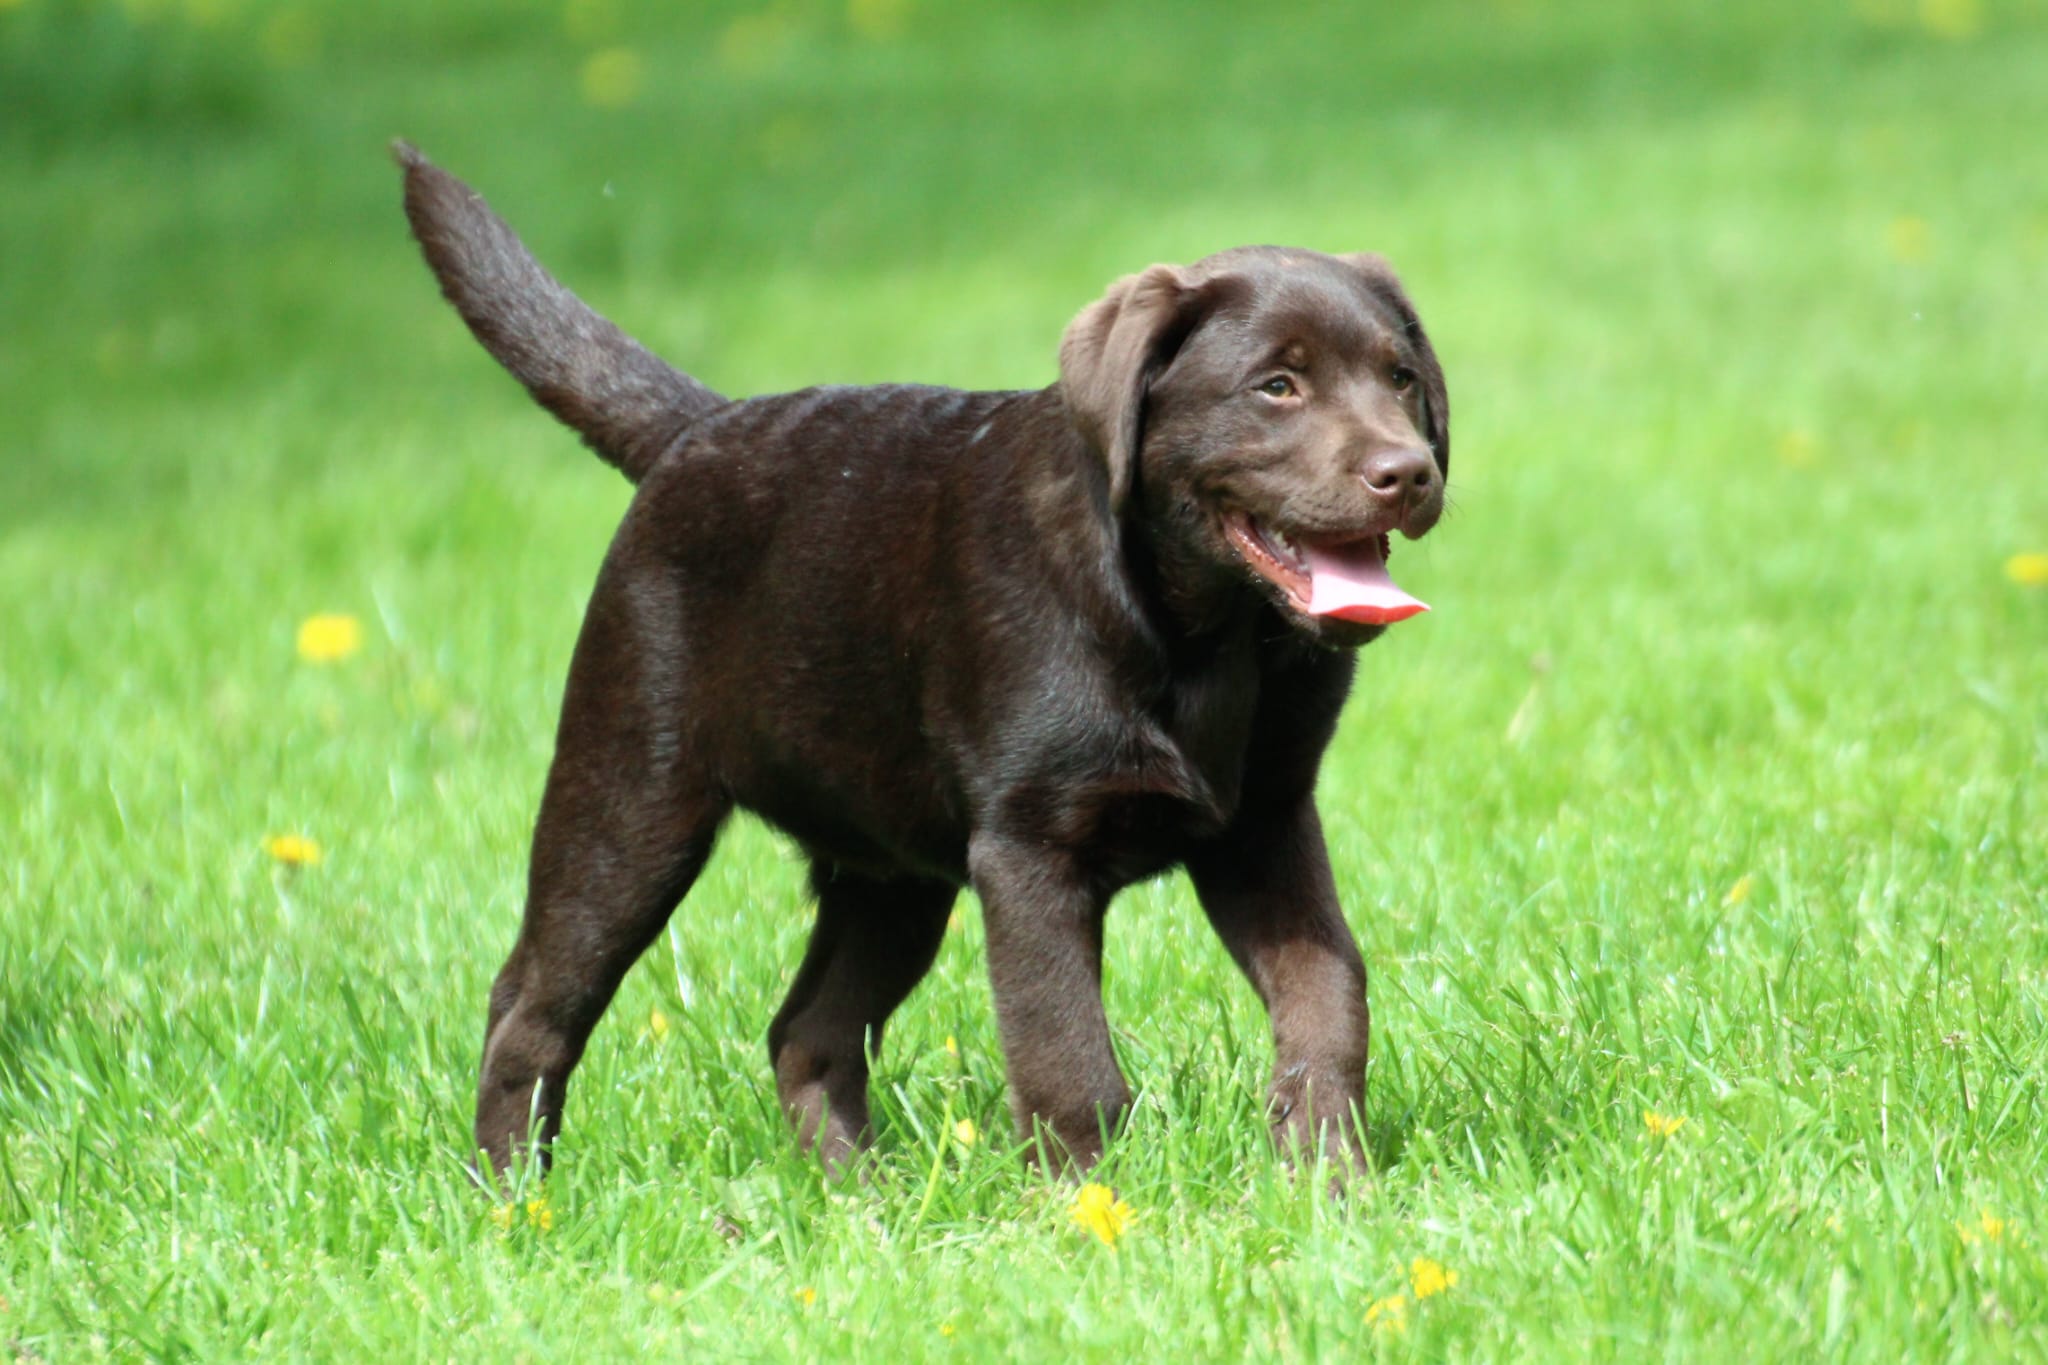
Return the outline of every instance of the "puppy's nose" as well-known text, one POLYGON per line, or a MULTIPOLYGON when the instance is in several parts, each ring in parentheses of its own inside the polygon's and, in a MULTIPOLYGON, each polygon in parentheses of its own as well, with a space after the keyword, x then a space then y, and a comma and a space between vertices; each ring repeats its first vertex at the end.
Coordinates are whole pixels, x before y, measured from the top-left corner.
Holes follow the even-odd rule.
POLYGON ((1425 450, 1399 449, 1379 453, 1367 460, 1361 473, 1364 482, 1378 500, 1392 506, 1420 506, 1437 484, 1436 464, 1425 450))

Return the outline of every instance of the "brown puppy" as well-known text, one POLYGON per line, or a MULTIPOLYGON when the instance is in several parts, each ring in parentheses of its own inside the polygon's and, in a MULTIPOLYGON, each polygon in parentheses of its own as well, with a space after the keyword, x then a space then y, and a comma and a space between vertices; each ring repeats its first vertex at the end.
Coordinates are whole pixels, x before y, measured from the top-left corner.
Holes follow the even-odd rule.
POLYGON ((837 1167, 868 1142, 867 1069, 888 1017, 933 963, 958 887, 978 893, 1016 1124, 1060 1160, 1090 1166, 1131 1096, 1113 1053, 1099 989, 1104 912, 1117 889, 1184 864, 1211 922, 1269 1009, 1277 1054, 1270 1117, 1280 1147, 1353 1161, 1362 1135, 1368 1020, 1365 970, 1337 900, 1312 791, 1362 644, 1421 607, 1386 575, 1389 532, 1419 537, 1439 519, 1449 452, 1447 392, 1429 342, 1392 272, 1379 258, 1250 247, 1121 279, 1067 329, 1054 387, 989 393, 906 386, 821 388, 733 403, 655 359, 549 277, 476 194, 402 143, 406 211, 432 270, 479 340, 547 407, 640 486, 599 574, 575 654, 534 842, 524 926, 491 994, 474 1140, 493 1166, 558 1133, 568 1078, 621 979, 688 891, 734 806, 758 812, 807 849, 818 906, 814 936, 768 1037, 779 1096, 801 1139, 837 1167))

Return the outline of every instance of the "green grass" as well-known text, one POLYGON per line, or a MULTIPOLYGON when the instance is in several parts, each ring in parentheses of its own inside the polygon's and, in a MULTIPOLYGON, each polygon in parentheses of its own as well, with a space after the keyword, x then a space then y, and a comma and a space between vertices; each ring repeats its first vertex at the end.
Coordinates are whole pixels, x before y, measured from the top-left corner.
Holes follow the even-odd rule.
POLYGON ((2009 556, 2048 549, 2048 333, 2048 7, 2014 0, 1669 6, 1462 0, 1425 9, 881 5, 551 7, 22 4, 0 24, 0 1348, 14 1358, 865 1358, 2042 1359, 2048 1352, 2048 592, 2008 578, 2009 556), (1112 914, 1108 997, 1138 1106, 1106 1172, 1138 1218, 1114 1252, 1068 1223, 1070 1193, 1015 1160, 972 901, 931 978, 900 1014, 876 1077, 882 1182, 839 1190, 793 1153, 771 1099, 762 1035, 807 928, 799 860, 759 826, 738 828, 592 1041, 546 1196, 553 1226, 500 1229, 461 1173, 486 986, 514 933, 528 833, 581 602, 628 491, 498 375, 440 303, 404 236, 383 140, 400 133, 485 189, 562 275, 653 346, 730 393, 882 377, 1004 387, 1049 381, 1059 327, 1117 273, 1250 240, 1385 251, 1403 269, 1447 364, 1456 408, 1455 515, 1404 559, 1404 582, 1439 609, 1372 648, 1323 790, 1338 878, 1374 975, 1373 1189, 1340 1205, 1278 1171, 1263 1142, 1264 1020, 1177 879, 1133 890, 1112 914), (366 648, 324 669, 295 658, 296 623, 320 609, 361 616, 366 648), (642 60, 637 99, 600 109, 578 92, 585 55, 617 45, 642 60), (1366 1319, 1421 1256, 1459 1276, 1389 1331, 1366 1319), (319 867, 273 866, 260 842, 287 831, 322 842, 319 867))

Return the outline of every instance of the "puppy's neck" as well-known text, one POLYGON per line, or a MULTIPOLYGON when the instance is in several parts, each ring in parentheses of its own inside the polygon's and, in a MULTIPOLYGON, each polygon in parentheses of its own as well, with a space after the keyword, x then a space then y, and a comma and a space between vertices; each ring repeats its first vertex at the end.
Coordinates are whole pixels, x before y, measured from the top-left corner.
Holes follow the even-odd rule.
MULTIPOLYGON (((1258 591, 1198 548, 1178 523, 1181 516, 1193 515, 1192 509, 1150 507, 1145 512, 1127 513, 1117 529, 1119 551, 1134 596, 1164 648, 1177 664, 1193 663, 1211 655, 1253 648, 1260 633, 1285 632, 1258 591)), ((1144 497, 1141 489, 1134 505, 1144 497)))

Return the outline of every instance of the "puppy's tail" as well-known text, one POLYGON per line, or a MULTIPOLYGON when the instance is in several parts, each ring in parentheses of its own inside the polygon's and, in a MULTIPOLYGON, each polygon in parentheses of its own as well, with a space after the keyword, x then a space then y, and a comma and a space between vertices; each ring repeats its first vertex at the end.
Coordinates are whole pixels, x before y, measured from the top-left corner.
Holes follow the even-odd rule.
POLYGON ((586 305, 540 266, 514 232, 463 182, 432 164, 411 144, 397 140, 391 149, 404 174, 404 205, 412 230, 443 290, 481 344, 549 411, 577 432, 592 449, 637 484, 661 454, 691 423, 726 400, 662 361, 586 305))

